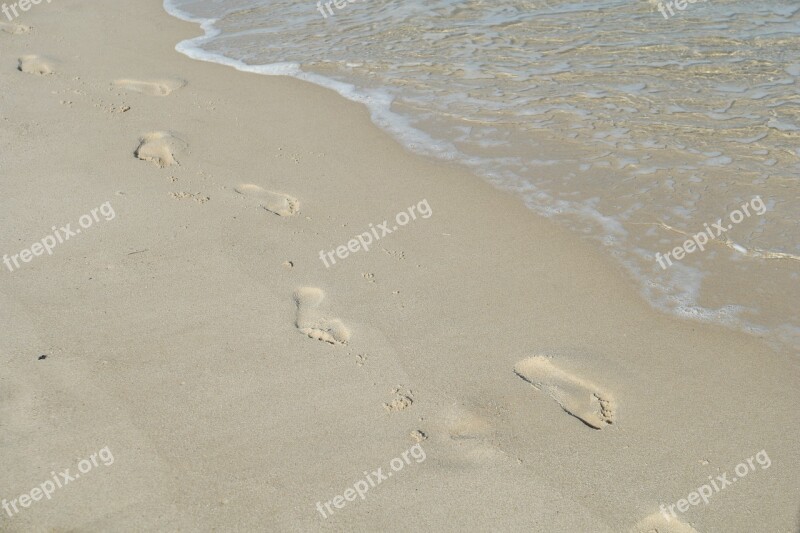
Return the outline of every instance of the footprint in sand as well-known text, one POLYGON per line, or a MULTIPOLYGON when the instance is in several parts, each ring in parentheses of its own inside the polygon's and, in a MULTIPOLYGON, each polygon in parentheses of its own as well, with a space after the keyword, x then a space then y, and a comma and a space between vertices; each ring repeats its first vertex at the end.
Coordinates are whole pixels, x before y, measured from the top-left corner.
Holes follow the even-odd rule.
POLYGON ((297 199, 284 194, 268 191, 254 184, 244 184, 233 189, 238 193, 248 197, 255 198, 264 209, 280 216, 292 216, 299 212, 300 203, 297 199))
POLYGON ((674 518, 667 520, 661 513, 656 512, 640 521, 628 531, 631 533, 699 533, 694 528, 674 518))
POLYGON ((50 60, 37 55, 26 55, 19 58, 18 70, 25 73, 43 75, 49 75, 55 73, 54 63, 50 60))
POLYGON ((138 159, 151 162, 162 168, 174 165, 179 163, 176 158, 176 154, 181 152, 186 149, 186 143, 180 139, 167 132, 152 132, 140 138, 140 143, 134 154, 138 159))
POLYGON ((339 319, 322 317, 317 310, 324 297, 324 293, 320 288, 304 287, 295 291, 294 300, 297 306, 296 327, 303 333, 314 339, 321 340, 333 344, 347 344, 351 335, 350 331, 339 319))
POLYGON ((0 31, 4 32, 9 34, 16 35, 22 34, 30 32, 31 27, 24 25, 14 23, 10 23, 0 22, 0 31))
POLYGON ((592 428, 601 429, 607 425, 613 423, 616 415, 616 404, 612 396, 593 384, 570 374, 556 367, 549 358, 541 356, 534 356, 523 360, 517 363, 514 368, 515 373, 539 390, 543 390, 561 406, 563 410, 581 420, 592 428))
POLYGON ((505 454, 494 444, 496 428, 494 424, 493 416, 484 412, 479 408, 473 408, 458 404, 447 407, 427 422, 437 439, 455 452, 454 459, 457 458, 465 466, 469 465, 476 466, 503 460, 505 454))
POLYGON ((392 390, 394 397, 391 402, 383 404, 384 409, 388 412, 394 412, 406 410, 413 405, 413 397, 410 391, 404 392, 402 388, 398 387, 392 390))
POLYGON ((113 86, 129 91, 140 93, 150 96, 166 96, 186 85, 186 81, 179 79, 151 80, 120 79, 113 82, 113 86))
POLYGON ((474 412, 466 410, 461 410, 456 412, 457 414, 451 415, 448 424, 448 431, 449 437, 453 440, 475 440, 488 439, 494 431, 490 420, 474 412))

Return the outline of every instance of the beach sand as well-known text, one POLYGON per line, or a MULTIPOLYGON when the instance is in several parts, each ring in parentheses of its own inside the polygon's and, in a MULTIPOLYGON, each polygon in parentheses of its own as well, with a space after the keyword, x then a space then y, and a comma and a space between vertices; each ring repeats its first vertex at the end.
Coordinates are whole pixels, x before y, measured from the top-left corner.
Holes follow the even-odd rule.
POLYGON ((455 165, 411 155, 371 123, 366 109, 325 89, 298 80, 254 75, 186 58, 173 50, 177 42, 199 34, 199 28, 166 15, 159 0, 125 3, 60 0, 39 5, 0 29, 0 161, 3 179, 1 253, 16 255, 68 224, 83 231, 0 276, 0 498, 16 501, 17 513, 0 510, 1 531, 386 531, 797 532, 800 516, 799 359, 753 336, 654 312, 612 258, 455 165), (681 513, 674 504, 722 474, 738 480, 681 513), (82 476, 24 507, 19 498, 68 468, 82 476), (374 236, 368 249, 319 258, 363 233, 374 236), (85 470, 86 460, 103 448, 114 457, 85 470), (394 218, 414 205, 417 216, 400 227, 394 218), (658 510, 661 504, 677 512, 668 522, 658 510), (363 499, 347 490, 370 483, 363 499), (375 484, 377 470, 394 474, 375 484), (752 459, 763 449, 770 463, 752 459))

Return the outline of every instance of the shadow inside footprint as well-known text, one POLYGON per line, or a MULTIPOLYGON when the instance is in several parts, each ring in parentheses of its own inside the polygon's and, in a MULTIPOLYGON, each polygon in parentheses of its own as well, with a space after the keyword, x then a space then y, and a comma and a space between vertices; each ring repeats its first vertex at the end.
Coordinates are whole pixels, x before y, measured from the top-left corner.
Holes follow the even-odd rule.
POLYGON ((593 384, 564 371, 555 366, 549 358, 541 356, 536 356, 522 360, 515 365, 514 372, 537 389, 545 392, 561 406, 563 410, 579 419, 592 428, 601 429, 609 424, 613 424, 616 414, 616 404, 611 395, 605 392, 593 384))
POLYGON ((325 296, 320 288, 304 287, 295 291, 294 298, 297 308, 295 326, 303 333, 313 339, 319 340, 333 344, 347 344, 351 335, 350 331, 339 319, 322 317, 317 310, 325 296))
POLYGON ((300 203, 296 198, 283 194, 269 191, 257 185, 251 184, 244 184, 233 189, 240 194, 255 199, 266 210, 283 217, 296 215, 299 211, 300 203))

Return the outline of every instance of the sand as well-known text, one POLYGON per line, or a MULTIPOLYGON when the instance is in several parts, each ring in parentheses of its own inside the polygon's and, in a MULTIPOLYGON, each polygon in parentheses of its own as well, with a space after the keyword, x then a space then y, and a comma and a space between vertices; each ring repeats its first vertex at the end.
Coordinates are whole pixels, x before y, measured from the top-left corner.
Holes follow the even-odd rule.
POLYGON ((159 0, 129 4, 57 0, 0 27, 0 160, 3 181, 1 253, 19 258, 0 275, 0 496, 13 512, 0 510, 1 531, 410 531, 797 532, 800 513, 799 359, 754 336, 662 315, 650 308, 614 260, 456 165, 413 156, 371 124, 366 109, 322 88, 293 79, 259 76, 185 58, 173 47, 201 30, 166 15, 159 0), (722 474, 740 479, 682 513, 675 504, 722 474), (83 475, 42 497, 64 470, 83 475), (763 449, 770 464, 754 459, 763 449))

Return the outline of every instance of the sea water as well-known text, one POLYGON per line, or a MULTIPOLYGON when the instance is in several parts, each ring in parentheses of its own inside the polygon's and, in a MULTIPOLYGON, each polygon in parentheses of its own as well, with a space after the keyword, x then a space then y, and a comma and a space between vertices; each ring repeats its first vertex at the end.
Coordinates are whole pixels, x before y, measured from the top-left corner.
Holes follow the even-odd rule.
POLYGON ((603 248, 623 265, 640 286, 643 296, 659 309, 693 319, 717 322, 765 336, 783 350, 800 351, 800 192, 800 4, 795 0, 714 0, 692 3, 665 19, 656 0, 553 0, 492 2, 453 0, 367 0, 330 7, 307 0, 164 0, 168 13, 202 25, 205 36, 179 43, 176 49, 192 57, 262 74, 293 76, 328 87, 369 107, 374 122, 414 152, 458 161, 495 185, 515 192, 530 209, 554 219, 603 248), (722 218, 726 227, 731 213, 758 196, 768 208, 762 215, 752 214, 717 237, 705 247, 663 268, 655 260, 722 218))

